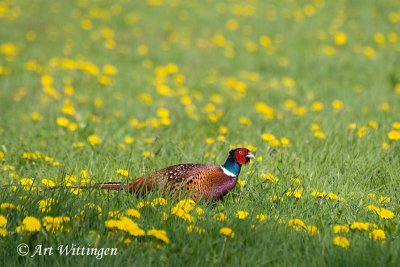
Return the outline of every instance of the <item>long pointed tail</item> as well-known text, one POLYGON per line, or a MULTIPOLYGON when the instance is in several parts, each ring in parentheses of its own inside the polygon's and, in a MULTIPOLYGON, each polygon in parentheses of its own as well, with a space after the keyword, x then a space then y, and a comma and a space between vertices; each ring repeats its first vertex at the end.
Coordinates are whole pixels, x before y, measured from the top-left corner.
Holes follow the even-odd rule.
POLYGON ((106 182, 104 183, 98 183, 90 185, 86 185, 66 186, 59 186, 47 187, 46 190, 52 190, 61 188, 76 189, 95 189, 114 190, 124 190, 127 188, 127 184, 123 182, 106 182))
POLYGON ((126 189, 126 184, 122 182, 105 182, 107 183, 103 183, 95 184, 94 188, 98 188, 108 190, 122 190, 126 189))
POLYGON ((140 193, 145 193, 149 190, 149 186, 147 185, 143 179, 138 179, 130 183, 122 182, 113 182, 99 183, 92 185, 94 186, 90 186, 76 187, 79 188, 96 188, 106 190, 124 190, 131 194, 140 193))
POLYGON ((51 190, 63 188, 74 189, 92 189, 115 190, 124 190, 131 194, 139 193, 144 195, 145 194, 150 190, 152 189, 152 184, 147 182, 142 178, 140 178, 130 183, 126 182, 110 182, 91 184, 86 185, 66 186, 60 186, 48 187, 44 189, 47 190, 51 190))

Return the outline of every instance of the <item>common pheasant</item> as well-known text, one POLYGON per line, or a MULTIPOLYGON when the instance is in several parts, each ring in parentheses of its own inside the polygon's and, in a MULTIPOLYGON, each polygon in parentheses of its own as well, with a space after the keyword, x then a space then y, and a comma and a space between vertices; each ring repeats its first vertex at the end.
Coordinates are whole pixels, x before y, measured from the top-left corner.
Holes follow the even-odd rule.
POLYGON ((209 200, 217 200, 234 188, 241 170, 241 165, 250 163, 250 158, 255 158, 253 154, 246 148, 238 148, 230 151, 227 159, 223 165, 191 164, 181 164, 168 167, 151 173, 138 178, 130 183, 125 184, 122 182, 109 182, 96 185, 97 188, 111 190, 124 190, 132 194, 137 193, 146 193, 153 190, 160 190, 165 193, 168 192, 182 194, 188 194, 194 199, 202 198, 209 200))

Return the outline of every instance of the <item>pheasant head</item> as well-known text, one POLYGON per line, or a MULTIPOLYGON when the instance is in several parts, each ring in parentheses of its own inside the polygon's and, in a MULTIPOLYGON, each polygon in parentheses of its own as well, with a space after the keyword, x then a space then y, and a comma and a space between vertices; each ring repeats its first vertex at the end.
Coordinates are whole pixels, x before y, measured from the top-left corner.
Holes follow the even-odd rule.
POLYGON ((241 167, 242 165, 247 164, 249 163, 251 158, 255 160, 255 156, 246 148, 238 148, 230 151, 227 159, 225 163, 221 166, 226 173, 231 176, 235 176, 238 177, 240 173, 241 167))

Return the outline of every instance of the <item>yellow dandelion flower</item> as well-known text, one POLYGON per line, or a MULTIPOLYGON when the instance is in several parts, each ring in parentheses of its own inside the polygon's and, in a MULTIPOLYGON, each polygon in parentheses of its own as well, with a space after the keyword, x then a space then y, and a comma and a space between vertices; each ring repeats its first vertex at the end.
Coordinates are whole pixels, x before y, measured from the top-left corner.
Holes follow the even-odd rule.
POLYGON ((121 213, 118 211, 114 211, 112 210, 108 212, 108 217, 113 218, 119 218, 121 217, 121 213))
POLYGON ((40 220, 32 216, 28 216, 24 218, 22 222, 22 230, 29 232, 37 232, 41 230, 41 224, 40 220))
POLYGON ((372 231, 369 234, 369 238, 376 240, 385 240, 386 238, 385 232, 383 230, 379 229, 376 229, 372 231))
POLYGON ((42 120, 42 115, 38 112, 35 112, 31 113, 31 119, 34 121, 38 121, 42 120))
POLYGON ((162 213, 162 218, 164 221, 168 219, 169 217, 169 215, 165 212, 162 213))
POLYGON ((24 178, 20 180, 20 184, 24 186, 28 186, 28 187, 33 185, 34 182, 33 179, 29 178, 24 178))
POLYGON ((223 135, 227 134, 228 132, 228 128, 224 126, 221 126, 219 129, 219 133, 223 135))
POLYGON ((106 228, 118 228, 120 222, 119 220, 111 219, 110 220, 106 220, 105 223, 106 228))
POLYGON ((377 129, 378 127, 378 123, 377 122, 373 120, 369 120, 368 122, 368 126, 374 129, 377 129))
POLYGON ((168 237, 166 231, 162 230, 152 229, 147 231, 147 235, 152 236, 153 236, 167 244, 171 243, 168 237))
POLYGON ((49 75, 43 75, 41 78, 40 83, 44 86, 49 86, 53 85, 53 78, 49 75))
POLYGON ((102 208, 100 206, 93 203, 86 203, 83 207, 83 209, 92 209, 98 213, 99 215, 102 211, 102 208))
POLYGON ((154 157, 154 153, 150 151, 143 151, 142 155, 144 155, 142 156, 146 158, 150 158, 154 157))
POLYGON ((261 136, 262 140, 263 140, 267 142, 268 142, 272 141, 276 139, 274 135, 270 133, 263 133, 261 136))
POLYGON ((327 195, 328 198, 335 201, 345 201, 345 199, 331 192, 330 191, 327 195))
POLYGON ((355 123, 350 123, 348 126, 349 129, 356 129, 357 128, 357 124, 355 123))
POLYGON ((324 107, 323 103, 319 101, 316 101, 312 103, 311 107, 311 111, 314 112, 318 112, 323 110, 324 108, 324 107))
POLYGON ((43 179, 42 178, 41 182, 44 186, 49 187, 53 187, 55 186, 55 182, 53 180, 49 179, 45 179, 47 178, 43 179))
POLYGON ((118 174, 125 177, 129 176, 129 174, 128 170, 124 169, 117 169, 116 172, 118 174))
POLYGON ((15 205, 11 203, 5 202, 6 203, 1 203, 0 208, 1 210, 5 211, 14 210, 16 208, 15 205))
POLYGON ((63 90, 65 95, 70 96, 74 95, 75 94, 75 90, 71 85, 67 85, 65 86, 64 86, 63 90))
POLYGON ((251 125, 252 123, 252 121, 247 117, 240 117, 239 122, 240 124, 245 125, 251 125))
POLYGON ((56 120, 57 125, 58 125, 62 127, 67 127, 69 124, 70 123, 68 119, 64 117, 58 117, 56 120))
POLYGON ((103 70, 104 74, 109 75, 115 75, 118 71, 116 67, 110 64, 106 64, 103 68, 103 70))
POLYGON ((284 105, 285 109, 290 110, 291 110, 297 107, 297 103, 293 100, 292 99, 288 99, 284 101, 284 105))
POLYGON ((369 58, 374 58, 376 56, 376 52, 373 48, 368 46, 369 47, 365 47, 363 51, 364 55, 369 58))
POLYGON ((360 138, 362 138, 367 134, 368 130, 367 126, 362 126, 362 128, 361 126, 357 132, 357 136, 360 138))
POLYGON ((343 247, 341 248, 346 248, 346 249, 348 248, 350 244, 349 240, 345 237, 339 236, 335 236, 333 239, 333 244, 336 246, 343 247))
POLYGON ((275 202, 282 201, 283 202, 282 198, 278 197, 280 196, 274 195, 269 195, 268 198, 269 200, 275 202))
POLYGON ((215 215, 215 219, 219 221, 227 221, 227 215, 225 213, 221 212, 220 212, 215 215))
POLYGON ((242 210, 238 211, 237 210, 236 216, 237 218, 242 220, 248 217, 249 213, 250 212, 244 211, 240 211, 242 210))
POLYGON ((389 203, 391 202, 391 198, 390 197, 381 195, 378 200, 378 203, 389 203))
POLYGON ((95 135, 90 135, 88 138, 88 143, 89 141, 90 145, 95 146, 101 144, 102 140, 99 136, 95 135))
POLYGON ((237 183, 240 187, 244 187, 246 184, 246 180, 240 179, 239 180, 238 178, 237 183))
POLYGON ((161 108, 157 109, 157 116, 161 118, 166 118, 170 116, 169 110, 165 108, 161 108))
POLYGON ((133 127, 135 127, 139 125, 140 123, 140 121, 136 119, 131 119, 130 121, 130 125, 133 127))
POLYGON ((350 229, 355 230, 363 231, 367 231, 369 229, 370 225, 369 223, 359 222, 354 222, 350 225, 350 229))
POLYGON ((232 237, 234 237, 234 233, 232 229, 228 227, 222 227, 221 229, 220 227, 219 233, 228 237, 234 238, 232 237))
POLYGON ((288 196, 298 199, 302 197, 303 189, 304 188, 300 188, 293 190, 290 188, 289 187, 286 193, 286 196, 288 196))
POLYGON ((319 231, 317 227, 318 226, 310 225, 312 226, 307 226, 307 232, 311 234, 312 235, 319 235, 319 231))
POLYGON ((124 216, 120 218, 119 222, 115 223, 116 222, 112 222, 111 225, 116 224, 117 228, 130 234, 130 235, 137 236, 143 236, 145 235, 145 231, 142 229, 134 222, 129 218, 124 216))
POLYGON ((63 231, 64 230, 69 230, 65 227, 64 223, 65 223, 70 221, 70 218, 66 216, 53 217, 51 216, 45 216, 42 220, 43 228, 47 229, 45 230, 54 233, 59 230, 63 231))
POLYGON ((161 206, 167 205, 167 200, 164 198, 160 197, 158 198, 154 198, 156 199, 152 200, 151 205, 154 206, 158 205, 161 206))
POLYGON ((156 86, 156 92, 161 95, 165 96, 169 96, 173 95, 173 91, 168 85, 164 84, 160 84, 156 86))
POLYGON ((140 212, 137 210, 133 208, 129 208, 131 209, 126 210, 126 214, 129 216, 136 218, 140 218, 141 216, 140 212))
POLYGON ((290 144, 289 138, 288 140, 286 137, 281 137, 280 140, 280 144, 281 142, 282 146, 289 146, 290 144))
POLYGON ((125 137, 124 140, 125 144, 130 144, 134 142, 134 138, 129 136, 125 137))
POLYGON ((148 48, 147 46, 142 44, 141 46, 140 44, 137 48, 137 53, 140 55, 145 55, 147 54, 149 49, 148 48))
POLYGON ((226 28, 231 31, 235 31, 238 27, 238 22, 236 21, 237 20, 232 19, 228 20, 226 24, 226 28))
POLYGON ((204 212, 202 208, 198 207, 196 209, 196 213, 198 216, 202 216, 204 212))
POLYGON ((326 137, 325 133, 319 130, 315 131, 314 130, 313 135, 314 137, 321 140, 325 139, 326 137))
POLYGON ((312 123, 314 124, 311 124, 311 129, 312 131, 316 131, 320 130, 320 126, 316 123, 312 123))
POLYGON ((75 109, 71 100, 69 99, 68 99, 64 101, 62 109, 61 108, 62 113, 69 115, 75 115, 76 113, 75 109))
POLYGON ((7 221, 6 217, 0 214, 0 228, 4 228, 6 226, 7 222, 7 221))
POLYGON ((123 241, 123 243, 127 246, 131 244, 132 242, 133 241, 129 238, 125 238, 123 241))
POLYGON ((375 210, 376 214, 381 218, 386 219, 390 219, 394 218, 394 212, 393 212, 390 210, 383 208, 379 208, 375 210))
POLYGON ((292 111, 293 116, 294 115, 300 116, 303 115, 307 112, 307 107, 305 106, 300 106, 296 108, 292 111))
POLYGON ((256 219, 260 221, 260 222, 263 221, 267 220, 267 216, 263 214, 257 214, 256 217, 256 219))
POLYGON ((301 185, 301 183, 302 183, 300 179, 298 178, 293 177, 293 178, 290 179, 295 183, 299 185, 301 185))
POLYGON ((339 33, 336 33, 334 38, 335 42, 336 45, 341 46, 345 45, 347 42, 347 37, 346 33, 342 32, 337 32, 339 33))
POLYGON ((74 142, 73 144, 72 142, 72 147, 77 148, 82 148, 86 146, 87 145, 83 142, 74 142))
POLYGON ((334 225, 333 230, 333 231, 335 234, 343 232, 349 232, 350 230, 350 229, 349 225, 334 225))
POLYGON ((193 222, 194 221, 194 217, 190 214, 186 212, 182 209, 177 209, 172 212, 172 214, 173 214, 178 217, 189 222, 193 222))
POLYGON ((276 183, 280 180, 277 177, 270 173, 266 173, 266 174, 263 173, 259 176, 263 179, 267 181, 274 182, 272 183, 276 183))
POLYGON ((400 122, 393 122, 391 126, 392 126, 393 130, 394 129, 400 130, 400 122))
POLYGON ((46 212, 50 212, 51 211, 51 207, 55 202, 56 201, 52 198, 46 198, 48 199, 43 199, 38 202, 39 210, 44 213, 46 212))
POLYGON ((262 114, 264 118, 264 119, 269 120, 273 119, 275 117, 275 113, 276 113, 274 109, 263 102, 257 102, 255 108, 256 112, 262 114))
POLYGON ((300 231, 302 229, 307 229, 306 224, 300 219, 294 218, 296 219, 292 219, 288 221, 288 226, 289 226, 293 228, 297 231, 300 231))
POLYGON ((391 140, 396 141, 400 140, 400 131, 393 130, 389 132, 388 135, 388 139, 391 140))
POLYGON ((199 227, 192 224, 187 227, 187 231, 191 233, 193 232, 201 234, 205 232, 205 229, 199 227))
POLYGON ((0 228, 0 236, 3 237, 7 236, 8 235, 8 231, 6 229, 0 228))
POLYGON ((8 56, 12 57, 15 56, 18 52, 18 48, 12 43, 9 42, 1 44, 0 49, 0 53, 6 55, 4 56, 8 56))
POLYGON ((196 204, 193 200, 189 199, 182 199, 184 200, 180 200, 172 210, 173 211, 175 209, 182 209, 187 213, 194 209, 194 208, 196 204))
POLYGON ((125 232, 128 232, 130 235, 135 236, 143 236, 145 235, 145 231, 142 229, 138 227, 133 227, 135 228, 127 228, 129 229, 125 232))
POLYGON ((334 47, 326 45, 327 46, 324 46, 322 50, 323 54, 325 54, 327 56, 331 56, 335 54, 336 53, 336 49, 334 47))
POLYGON ((140 209, 146 206, 150 206, 151 204, 151 202, 147 201, 146 202, 142 201, 141 201, 135 206, 139 209, 140 209))
POLYGON ((337 99, 332 102, 332 107, 333 107, 335 111, 339 111, 343 109, 344 108, 344 104, 341 100, 337 100, 337 99))

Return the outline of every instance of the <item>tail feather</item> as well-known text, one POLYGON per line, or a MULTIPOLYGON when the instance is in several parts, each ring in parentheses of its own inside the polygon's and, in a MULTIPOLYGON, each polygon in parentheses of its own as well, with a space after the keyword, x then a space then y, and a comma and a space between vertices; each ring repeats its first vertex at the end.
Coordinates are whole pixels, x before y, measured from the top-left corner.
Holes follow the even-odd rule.
POLYGON ((126 186, 123 182, 106 182, 104 183, 98 183, 90 185, 84 185, 64 186, 57 186, 47 187, 46 190, 51 190, 63 188, 74 189, 91 189, 91 188, 95 189, 114 190, 123 190, 127 187, 126 186))
POLYGON ((126 187, 123 182, 108 182, 104 183, 100 183, 95 186, 97 188, 108 190, 124 190, 126 187))
POLYGON ((144 179, 138 179, 130 183, 120 182, 112 182, 98 183, 90 185, 85 185, 67 186, 58 186, 48 187, 44 190, 52 190, 61 188, 78 189, 93 189, 114 190, 124 190, 132 194, 144 192, 144 193, 147 192, 150 188, 149 183, 148 185, 144 179))

